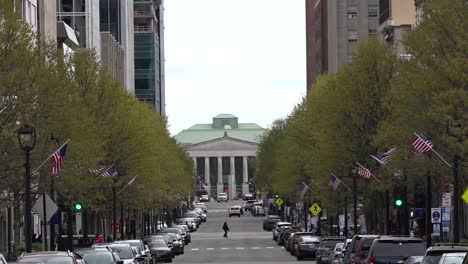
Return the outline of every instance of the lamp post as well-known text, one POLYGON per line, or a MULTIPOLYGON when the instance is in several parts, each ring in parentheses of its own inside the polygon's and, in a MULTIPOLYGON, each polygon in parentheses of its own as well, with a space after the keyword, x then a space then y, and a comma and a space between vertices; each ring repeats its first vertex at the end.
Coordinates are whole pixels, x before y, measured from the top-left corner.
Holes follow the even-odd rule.
POLYGON ((36 138, 36 133, 34 128, 26 124, 18 130, 18 141, 21 148, 25 153, 25 161, 26 159, 25 168, 25 206, 25 214, 24 212, 25 224, 24 233, 26 245, 26 252, 30 253, 32 250, 32 233, 31 212, 32 208, 31 201, 31 176, 30 153, 35 146, 36 138))

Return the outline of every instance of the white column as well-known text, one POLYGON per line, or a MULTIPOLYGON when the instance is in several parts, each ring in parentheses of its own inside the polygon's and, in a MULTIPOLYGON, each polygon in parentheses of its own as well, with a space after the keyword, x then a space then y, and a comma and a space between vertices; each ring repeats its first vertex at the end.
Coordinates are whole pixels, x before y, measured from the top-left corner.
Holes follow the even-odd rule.
POLYGON ((245 194, 249 192, 248 175, 248 158, 247 156, 243 156, 243 185, 242 189, 243 194, 245 194))
POLYGON ((207 186, 207 190, 209 196, 211 191, 210 174, 209 157, 204 157, 205 163, 205 183, 207 186))
POLYGON ((217 191, 218 193, 223 192, 223 182, 222 165, 222 157, 217 157, 217 177, 218 175, 217 184, 217 191))
POLYGON ((235 175, 235 158, 236 157, 232 156, 230 158, 230 170, 229 183, 230 199, 232 199, 235 197, 236 193, 235 175))

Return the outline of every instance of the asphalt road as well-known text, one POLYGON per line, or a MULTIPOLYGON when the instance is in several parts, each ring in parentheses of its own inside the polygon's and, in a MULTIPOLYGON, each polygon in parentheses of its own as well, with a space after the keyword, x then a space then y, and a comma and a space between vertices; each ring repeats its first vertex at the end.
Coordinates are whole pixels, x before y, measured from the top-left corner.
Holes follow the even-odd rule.
MULTIPOLYGON (((285 250, 282 246, 278 246, 272 239, 272 232, 263 231, 262 226, 263 217, 254 217, 248 212, 243 214, 240 218, 236 216, 228 217, 227 208, 233 205, 242 204, 242 201, 231 201, 228 203, 223 202, 221 203, 211 202, 207 203, 208 209, 207 222, 201 224, 199 229, 191 234, 192 241, 185 249, 185 254, 176 256, 173 263, 262 263, 297 263, 298 261, 285 250), (223 238, 222 224, 227 221, 230 231, 227 238, 223 238)), ((311 263, 316 261, 300 261, 300 263, 311 263)))

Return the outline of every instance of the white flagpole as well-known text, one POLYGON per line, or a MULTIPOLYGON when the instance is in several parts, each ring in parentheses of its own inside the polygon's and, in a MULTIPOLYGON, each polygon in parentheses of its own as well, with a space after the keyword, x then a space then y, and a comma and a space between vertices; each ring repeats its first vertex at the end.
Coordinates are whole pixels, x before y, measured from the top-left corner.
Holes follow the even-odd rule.
POLYGON ((342 184, 352 193, 354 192, 342 181, 334 174, 332 172, 331 175, 337 178, 340 182, 342 184))
POLYGON ((51 157, 59 150, 71 140, 69 139, 68 138, 65 142, 45 160, 35 169, 37 170, 34 170, 32 174, 38 173, 37 172, 51 157))
POLYGON ((128 187, 131 182, 135 180, 138 176, 139 175, 135 176, 121 189, 121 190, 117 192, 117 195, 121 193, 122 191, 128 187))
MULTIPOLYGON (((371 171, 371 176, 379 182, 382 182, 374 175, 371 171)), ((354 162, 363 169, 367 169, 366 170, 368 169, 364 167, 364 166, 357 162, 354 162)))
POLYGON ((385 164, 381 162, 378 158, 373 155, 370 155, 371 157, 375 159, 375 160, 379 162, 379 165, 380 163, 383 167, 385 164))
POLYGON ((302 181, 301 182, 302 184, 310 190, 312 191, 312 189, 306 184, 302 181))
POLYGON ((420 137, 417 133, 413 132, 420 140, 421 138, 421 140, 425 146, 429 147, 430 149, 431 150, 443 161, 450 167, 452 167, 452 165, 447 162, 437 151, 433 149, 433 147, 428 145, 426 141, 420 137))

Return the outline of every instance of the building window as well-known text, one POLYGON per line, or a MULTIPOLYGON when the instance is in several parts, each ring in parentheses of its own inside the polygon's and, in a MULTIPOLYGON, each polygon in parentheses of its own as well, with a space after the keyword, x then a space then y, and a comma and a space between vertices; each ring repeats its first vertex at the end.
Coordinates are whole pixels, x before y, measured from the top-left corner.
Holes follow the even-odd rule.
POLYGON ((357 7, 348 7, 348 19, 357 19, 358 15, 357 14, 357 7))
POLYGON ((378 17, 378 7, 374 6, 370 6, 368 10, 368 16, 371 17, 378 17))
POLYGON ((357 31, 349 31, 348 34, 348 42, 357 42, 358 36, 358 35, 357 31))
POLYGON ((368 31, 369 37, 375 37, 377 34, 377 30, 375 29, 369 29, 368 31))

